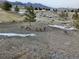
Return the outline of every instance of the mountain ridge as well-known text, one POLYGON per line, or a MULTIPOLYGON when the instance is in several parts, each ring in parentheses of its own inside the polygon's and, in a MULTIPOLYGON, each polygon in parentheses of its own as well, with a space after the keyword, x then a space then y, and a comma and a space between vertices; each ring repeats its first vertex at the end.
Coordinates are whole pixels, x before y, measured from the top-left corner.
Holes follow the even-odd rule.
POLYGON ((29 2, 25 3, 19 2, 9 2, 13 5, 24 6, 32 6, 34 8, 52 8, 47 6, 46 6, 40 3, 33 3, 29 2))

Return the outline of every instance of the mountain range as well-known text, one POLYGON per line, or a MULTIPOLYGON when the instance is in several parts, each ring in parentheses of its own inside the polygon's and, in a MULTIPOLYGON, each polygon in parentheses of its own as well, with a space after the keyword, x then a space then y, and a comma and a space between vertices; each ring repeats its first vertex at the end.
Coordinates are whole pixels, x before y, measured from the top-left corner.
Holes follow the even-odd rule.
POLYGON ((39 3, 32 3, 28 2, 28 3, 16 2, 9 2, 13 5, 24 6, 32 6, 34 8, 51 8, 49 7, 39 3))

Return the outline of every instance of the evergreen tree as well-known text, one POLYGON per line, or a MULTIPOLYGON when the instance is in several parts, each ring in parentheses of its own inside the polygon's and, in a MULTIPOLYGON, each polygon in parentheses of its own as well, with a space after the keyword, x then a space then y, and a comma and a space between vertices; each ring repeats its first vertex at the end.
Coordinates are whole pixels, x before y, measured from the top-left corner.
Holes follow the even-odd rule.
POLYGON ((25 15, 26 16, 24 21, 28 22, 32 23, 30 22, 35 22, 36 21, 35 17, 36 19, 36 13, 35 15, 34 10, 32 6, 31 7, 27 7, 26 10, 27 11, 25 15))
POLYGON ((50 11, 50 9, 48 8, 46 8, 46 11, 50 11))
POLYGON ((38 10, 37 6, 35 9, 36 10, 38 10))
POLYGON ((17 12, 19 12, 19 7, 17 5, 15 8, 16 13, 17 12))
POLYGON ((9 2, 8 3, 7 1, 3 3, 2 8, 3 10, 10 11, 12 6, 9 2))
POLYGON ((39 10, 41 10, 43 9, 39 7, 39 10))
POLYGON ((71 10, 71 12, 74 12, 74 10, 71 10))
POLYGON ((79 9, 76 10, 79 12, 79 9))
POLYGON ((53 9, 53 10, 56 14, 58 10, 57 9, 53 9))

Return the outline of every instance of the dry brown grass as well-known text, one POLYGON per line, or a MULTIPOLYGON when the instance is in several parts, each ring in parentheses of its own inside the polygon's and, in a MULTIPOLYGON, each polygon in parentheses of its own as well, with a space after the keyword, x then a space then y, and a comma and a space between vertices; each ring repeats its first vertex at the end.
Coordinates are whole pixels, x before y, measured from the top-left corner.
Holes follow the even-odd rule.
POLYGON ((0 11, 0 22, 9 22, 16 21, 17 22, 18 21, 22 21, 23 19, 23 17, 14 13, 8 12, 1 10, 0 11))

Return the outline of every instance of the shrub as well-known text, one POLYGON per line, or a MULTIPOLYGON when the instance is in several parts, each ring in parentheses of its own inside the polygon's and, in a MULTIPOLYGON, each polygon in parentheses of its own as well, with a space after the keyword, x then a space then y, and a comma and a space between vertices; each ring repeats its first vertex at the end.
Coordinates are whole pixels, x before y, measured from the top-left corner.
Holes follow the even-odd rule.
POLYGON ((73 20, 74 25, 78 30, 79 28, 79 20, 75 20, 74 22, 73 20))
POLYGON ((68 17, 68 13, 67 12, 63 12, 63 11, 58 15, 62 18, 67 19, 68 17))
POLYGON ((72 17, 74 19, 73 22, 74 26, 79 29, 79 18, 78 11, 75 11, 75 12, 72 17))
POLYGON ((38 8, 35 8, 35 10, 38 10, 38 8))
POLYGON ((72 17, 73 19, 77 20, 79 18, 78 13, 76 10, 72 17))

